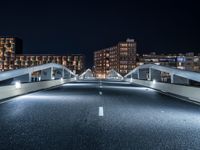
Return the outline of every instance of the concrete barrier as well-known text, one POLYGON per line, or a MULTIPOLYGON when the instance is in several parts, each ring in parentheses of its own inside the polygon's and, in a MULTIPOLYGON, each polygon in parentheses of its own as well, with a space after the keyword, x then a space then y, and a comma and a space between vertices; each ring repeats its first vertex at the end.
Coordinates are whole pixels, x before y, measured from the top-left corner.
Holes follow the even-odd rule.
POLYGON ((144 80, 132 79, 132 81, 129 79, 124 80, 130 82, 131 82, 136 84, 151 88, 159 91, 175 95, 182 97, 188 98, 189 100, 194 101, 200 103, 200 88, 196 87, 187 86, 171 84, 170 83, 166 83, 151 81, 144 80))
POLYGON ((45 89, 56 86, 69 82, 74 81, 74 79, 62 79, 64 80, 59 80, 43 81, 39 82, 25 83, 21 84, 21 88, 16 88, 16 86, 15 85, 1 86, 0 89, 0 101, 4 99, 16 96, 25 94, 36 91, 40 90, 45 89))

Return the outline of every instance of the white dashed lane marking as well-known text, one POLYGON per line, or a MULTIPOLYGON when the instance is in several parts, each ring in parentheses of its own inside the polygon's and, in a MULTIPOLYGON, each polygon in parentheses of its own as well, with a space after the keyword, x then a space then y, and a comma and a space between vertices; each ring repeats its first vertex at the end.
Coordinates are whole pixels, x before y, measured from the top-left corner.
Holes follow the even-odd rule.
POLYGON ((102 91, 99 91, 99 95, 102 95, 102 91))
POLYGON ((99 106, 99 116, 102 116, 100 117, 104 116, 104 113, 102 105, 100 108, 99 106))

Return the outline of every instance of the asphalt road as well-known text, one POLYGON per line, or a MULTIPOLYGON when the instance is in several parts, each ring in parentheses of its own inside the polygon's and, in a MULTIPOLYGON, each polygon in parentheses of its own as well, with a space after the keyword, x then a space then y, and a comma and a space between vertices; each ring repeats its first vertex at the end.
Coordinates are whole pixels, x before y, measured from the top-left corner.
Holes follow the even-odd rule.
POLYGON ((27 150, 36 149, 55 150, 59 149, 72 150, 132 150, 136 149, 139 150, 143 149, 150 150, 163 150, 167 149, 188 150, 200 149, 200 106, 164 95, 156 91, 135 85, 131 85, 127 83, 99 81, 93 82, 79 82, 69 83, 62 86, 10 99, 10 100, 0 104, 0 150, 4 149, 7 150, 12 149, 27 150))

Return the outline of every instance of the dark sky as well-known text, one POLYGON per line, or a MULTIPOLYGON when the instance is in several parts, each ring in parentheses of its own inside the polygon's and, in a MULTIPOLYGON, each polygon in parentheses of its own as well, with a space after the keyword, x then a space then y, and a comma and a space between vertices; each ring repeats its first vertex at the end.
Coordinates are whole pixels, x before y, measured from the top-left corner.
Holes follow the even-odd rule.
POLYGON ((196 52, 200 52, 200 11, 198 3, 192 0, 188 1, 164 0, 154 1, 156 0, 150 0, 126 1, 128 0, 114 1, 99 1, 95 0, 91 1, 83 0, 78 1, 72 0, 67 0, 63 1, 59 0, 10 0, 6 1, 1 1, 0 8, 0 35, 14 35, 23 39, 24 43, 24 53, 55 53, 59 54, 70 53, 85 53, 87 60, 93 60, 93 51, 114 45, 119 41, 126 40, 127 37, 136 39, 138 46, 138 52, 140 53, 153 51, 170 53, 171 52, 188 52, 192 51, 196 52))

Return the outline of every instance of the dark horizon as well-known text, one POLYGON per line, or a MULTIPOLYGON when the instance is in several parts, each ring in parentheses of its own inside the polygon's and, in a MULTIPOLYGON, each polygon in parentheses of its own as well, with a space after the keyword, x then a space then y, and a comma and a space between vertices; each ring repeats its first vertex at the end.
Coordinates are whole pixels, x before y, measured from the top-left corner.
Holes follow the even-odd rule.
POLYGON ((50 1, 29 1, 21 0, 17 1, 11 0, 9 1, 1 1, 1 18, 3 21, 0 26, 0 35, 13 35, 23 39, 25 54, 43 54, 47 53, 52 54, 79 53, 85 54, 87 62, 86 66, 89 66, 93 60, 93 52, 100 49, 110 47, 117 44, 120 41, 124 41, 128 38, 132 38, 136 40, 137 44, 137 53, 148 53, 152 52, 163 53, 182 53, 191 52, 200 53, 200 48, 199 39, 200 31, 199 29, 200 23, 199 19, 200 15, 197 2, 191 1, 192 2, 176 1, 170 0, 166 2, 154 1, 149 2, 144 0, 140 1, 130 1, 126 0, 121 2, 113 1, 64 1, 60 0, 56 1, 48 0, 50 1))

